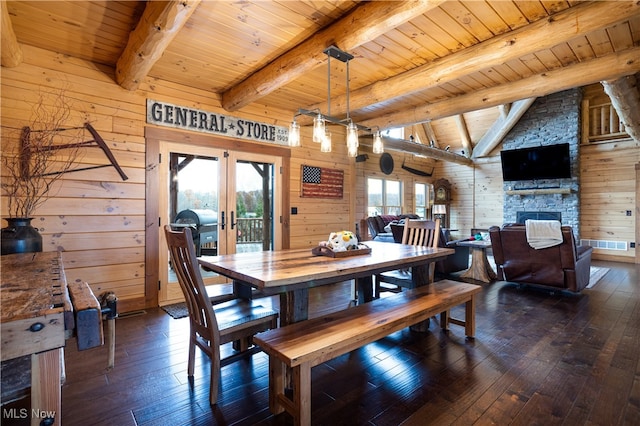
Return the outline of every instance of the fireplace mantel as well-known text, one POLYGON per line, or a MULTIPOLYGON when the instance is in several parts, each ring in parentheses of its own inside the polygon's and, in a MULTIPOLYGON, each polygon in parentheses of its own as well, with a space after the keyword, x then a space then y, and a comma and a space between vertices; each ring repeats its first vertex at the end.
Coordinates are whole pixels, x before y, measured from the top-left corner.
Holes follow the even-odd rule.
POLYGON ((570 188, 534 188, 530 189, 519 189, 507 190, 504 192, 508 195, 532 195, 555 194, 569 194, 575 192, 570 188))

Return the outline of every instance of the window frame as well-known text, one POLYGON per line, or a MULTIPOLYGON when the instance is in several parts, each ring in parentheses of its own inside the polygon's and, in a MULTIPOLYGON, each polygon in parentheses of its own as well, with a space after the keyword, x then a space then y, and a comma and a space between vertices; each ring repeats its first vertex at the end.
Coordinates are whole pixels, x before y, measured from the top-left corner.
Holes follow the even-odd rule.
POLYGON ((431 206, 432 192, 431 185, 427 183, 421 182, 414 182, 414 213, 424 218, 430 217, 429 216, 431 206), (424 197, 424 205, 418 203, 418 194, 422 194, 424 197), (424 187, 419 191, 419 186, 424 187))
POLYGON ((403 209, 403 190, 404 182, 401 180, 377 178, 378 177, 368 177, 366 182, 367 186, 366 190, 367 196, 367 216, 384 215, 398 215, 402 213, 403 209), (379 181, 381 184, 382 205, 370 205, 370 181, 379 181), (398 199, 399 205, 392 205, 388 204, 388 182, 398 183, 398 199))

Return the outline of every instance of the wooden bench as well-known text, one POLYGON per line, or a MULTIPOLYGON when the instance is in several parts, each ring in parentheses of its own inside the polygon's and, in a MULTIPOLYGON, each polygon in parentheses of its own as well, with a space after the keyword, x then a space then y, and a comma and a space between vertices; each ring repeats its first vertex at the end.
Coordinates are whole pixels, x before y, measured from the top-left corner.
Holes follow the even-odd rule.
POLYGON ((475 294, 481 291, 481 286, 447 280, 442 280, 431 285, 409 290, 348 309, 257 334, 253 339, 269 356, 269 409, 275 414, 285 411, 293 415, 295 425, 309 425, 311 421, 311 368, 315 366, 382 338, 392 333, 440 314, 442 327, 447 329, 449 322, 464 326, 466 335, 470 338, 475 337, 475 294), (447 318, 447 311, 463 302, 466 306, 464 320, 447 318), (285 380, 287 367, 291 368, 292 399, 285 395, 285 380))

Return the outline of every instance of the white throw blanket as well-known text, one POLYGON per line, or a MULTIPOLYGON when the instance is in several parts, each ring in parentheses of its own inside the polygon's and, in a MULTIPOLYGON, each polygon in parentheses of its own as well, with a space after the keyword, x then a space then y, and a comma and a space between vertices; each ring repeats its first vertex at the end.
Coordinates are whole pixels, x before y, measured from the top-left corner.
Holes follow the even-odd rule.
POLYGON ((537 249, 541 249, 550 247, 561 244, 563 240, 561 229, 561 222, 554 220, 525 220, 527 241, 532 248, 537 249))

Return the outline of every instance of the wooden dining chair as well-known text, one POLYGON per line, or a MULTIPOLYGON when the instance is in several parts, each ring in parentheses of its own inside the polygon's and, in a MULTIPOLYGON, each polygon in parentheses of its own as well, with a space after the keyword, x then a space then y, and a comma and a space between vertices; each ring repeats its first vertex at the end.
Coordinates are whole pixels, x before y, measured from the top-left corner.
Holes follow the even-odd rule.
MULTIPOLYGON (((436 219, 435 221, 419 219, 407 219, 404 224, 404 228, 401 243, 404 244, 425 246, 434 248, 438 247, 440 232, 440 220, 436 219)), ((413 288, 412 278, 410 269, 397 270, 380 273, 375 275, 374 298, 379 298, 382 291, 400 292, 404 288, 413 288), (381 285, 383 283, 391 284, 393 287, 385 287, 381 285)), ((430 282, 434 281, 435 263, 431 263, 429 271, 430 282)))
POLYGON ((196 345, 211 359, 210 388, 210 404, 214 405, 217 401, 221 367, 258 351, 258 347, 252 345, 253 334, 277 327, 278 313, 247 299, 235 299, 212 305, 207 293, 196 256, 195 247, 190 228, 185 228, 180 232, 172 231, 170 226, 165 226, 165 233, 172 263, 185 299, 189 313, 190 333, 188 364, 189 383, 193 383, 196 345), (234 353, 221 360, 220 345, 233 342, 234 353))

